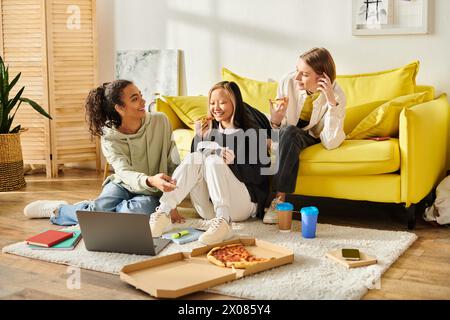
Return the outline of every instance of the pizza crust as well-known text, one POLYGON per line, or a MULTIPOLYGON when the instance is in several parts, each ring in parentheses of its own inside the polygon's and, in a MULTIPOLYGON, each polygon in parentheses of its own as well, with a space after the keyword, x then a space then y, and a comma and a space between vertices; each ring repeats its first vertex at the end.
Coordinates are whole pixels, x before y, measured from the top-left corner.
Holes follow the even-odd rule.
POLYGON ((227 262, 226 265, 227 267, 231 268, 233 267, 237 269, 245 269, 252 266, 265 262, 272 260, 270 259, 260 259, 257 261, 253 261, 251 262, 247 261, 231 262, 227 262))
POLYGON ((216 247, 211 250, 210 251, 207 255, 207 260, 214 264, 222 267, 226 267, 226 265, 221 261, 214 257, 213 254, 214 252, 221 249, 221 247, 216 247))

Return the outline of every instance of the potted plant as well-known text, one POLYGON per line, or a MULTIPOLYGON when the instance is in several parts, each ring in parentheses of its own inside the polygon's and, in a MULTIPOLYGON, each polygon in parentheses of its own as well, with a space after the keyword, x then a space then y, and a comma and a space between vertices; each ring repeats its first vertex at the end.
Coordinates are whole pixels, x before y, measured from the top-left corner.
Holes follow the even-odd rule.
POLYGON ((20 139, 20 133, 24 130, 20 124, 13 127, 13 122, 19 108, 23 103, 27 104, 42 115, 50 119, 52 119, 48 113, 37 103, 29 99, 22 96, 25 89, 23 86, 10 100, 10 95, 14 87, 20 79, 21 73, 15 76, 13 80, 9 83, 9 67, 6 67, 2 58, 0 55, 0 191, 10 191, 20 189, 26 186, 23 168, 23 160, 20 139))

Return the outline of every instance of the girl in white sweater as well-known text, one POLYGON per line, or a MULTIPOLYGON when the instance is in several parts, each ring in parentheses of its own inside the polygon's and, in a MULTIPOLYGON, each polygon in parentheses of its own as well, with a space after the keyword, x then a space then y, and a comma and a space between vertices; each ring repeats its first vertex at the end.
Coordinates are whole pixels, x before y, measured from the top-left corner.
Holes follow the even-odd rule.
POLYGON ((338 148, 345 139, 344 126, 346 98, 344 93, 335 81, 336 75, 336 68, 332 57, 328 50, 321 48, 314 48, 301 55, 296 66, 297 70, 284 77, 278 88, 278 98, 275 105, 271 107, 271 124, 273 129, 279 129, 279 168, 273 179, 273 185, 277 195, 264 217, 264 223, 277 223, 277 212, 275 208, 277 203, 284 202, 286 193, 293 193, 296 187, 299 165, 299 156, 302 150, 312 145, 320 143, 328 150, 338 148))

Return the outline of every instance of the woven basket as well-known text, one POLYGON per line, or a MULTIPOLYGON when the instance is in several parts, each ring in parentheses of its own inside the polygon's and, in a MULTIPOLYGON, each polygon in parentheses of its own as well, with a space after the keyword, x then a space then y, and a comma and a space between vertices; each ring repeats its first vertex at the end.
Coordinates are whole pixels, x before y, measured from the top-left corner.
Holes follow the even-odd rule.
POLYGON ((0 192, 11 191, 17 190, 25 187, 26 183, 24 178, 23 159, 19 133, 15 134, 0 134, 0 192))

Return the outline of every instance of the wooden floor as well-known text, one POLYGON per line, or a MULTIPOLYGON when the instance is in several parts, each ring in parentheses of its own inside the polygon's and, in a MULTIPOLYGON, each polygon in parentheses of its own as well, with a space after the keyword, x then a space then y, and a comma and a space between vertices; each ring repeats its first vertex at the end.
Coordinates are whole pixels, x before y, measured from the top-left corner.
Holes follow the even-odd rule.
MULTIPOLYGON (((2 253, 0 257, 0 299, 151 299, 147 295, 122 282, 117 276, 86 270, 81 270, 81 290, 67 290, 67 266, 40 261, 2 253)), ((419 218, 415 232, 419 238, 391 267, 383 276, 379 289, 369 291, 363 299, 450 299, 450 228, 430 226, 419 218)), ((45 228, 52 227, 48 220, 28 220, 23 215, 23 206, 32 201, 42 199, 59 199, 75 202, 86 199, 94 199, 101 191, 101 179, 92 171, 71 169, 64 172, 60 178, 47 180, 43 175, 27 176, 28 186, 24 191, 0 193, 0 248, 22 240, 45 228)), ((296 198, 291 200, 305 205, 318 204, 320 211, 320 222, 332 224, 394 230, 406 230, 406 221, 398 207, 393 206, 358 203, 355 210, 355 203, 321 201, 322 199, 296 198)), ((229 297, 205 293, 199 293, 184 298, 189 299, 233 299, 229 297)))

